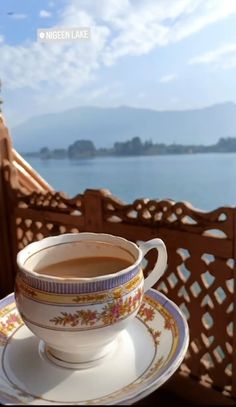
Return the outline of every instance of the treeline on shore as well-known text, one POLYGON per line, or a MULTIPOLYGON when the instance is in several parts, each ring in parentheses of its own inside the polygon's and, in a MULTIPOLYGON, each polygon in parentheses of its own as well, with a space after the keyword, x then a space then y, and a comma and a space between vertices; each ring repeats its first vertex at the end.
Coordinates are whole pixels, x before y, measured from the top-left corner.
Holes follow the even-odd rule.
POLYGON ((203 145, 183 145, 174 143, 169 145, 162 143, 158 143, 154 144, 151 140, 142 142, 139 137, 135 137, 130 140, 123 142, 115 142, 112 148, 96 148, 94 144, 91 140, 77 140, 66 149, 59 148, 51 149, 44 147, 38 152, 29 152, 22 154, 25 156, 37 157, 45 159, 59 158, 57 159, 67 158, 71 159, 88 158, 99 156, 130 156, 153 155, 180 154, 211 153, 217 152, 219 153, 236 152, 236 138, 231 137, 221 138, 216 144, 207 146, 203 145))

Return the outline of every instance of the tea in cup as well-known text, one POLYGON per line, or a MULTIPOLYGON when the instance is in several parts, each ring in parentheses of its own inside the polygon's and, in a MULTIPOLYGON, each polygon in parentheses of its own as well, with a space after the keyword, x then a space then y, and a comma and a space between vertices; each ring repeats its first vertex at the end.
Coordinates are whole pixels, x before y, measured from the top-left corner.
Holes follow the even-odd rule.
POLYGON ((15 297, 18 310, 26 326, 39 338, 44 342, 46 355, 52 361, 58 365, 77 369, 91 366, 99 362, 115 348, 119 333, 126 328, 137 314, 142 302, 143 294, 157 282, 164 272, 167 264, 167 254, 165 246, 161 239, 153 239, 138 245, 121 237, 100 233, 93 233, 81 232, 49 237, 30 244, 20 251, 17 256, 17 261, 19 268, 15 283, 15 297), (146 253, 154 247, 158 252, 158 258, 153 270, 149 273, 148 277, 144 279, 141 263, 146 253))

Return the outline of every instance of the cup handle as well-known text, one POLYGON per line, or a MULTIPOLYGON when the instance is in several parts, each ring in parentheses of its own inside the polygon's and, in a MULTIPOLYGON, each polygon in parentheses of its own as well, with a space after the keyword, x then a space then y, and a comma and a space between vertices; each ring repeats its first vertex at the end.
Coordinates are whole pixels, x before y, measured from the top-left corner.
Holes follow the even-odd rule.
POLYGON ((166 247, 164 243, 161 239, 157 238, 155 238, 145 242, 139 243, 139 247, 142 252, 143 256, 144 257, 148 251, 152 249, 156 249, 158 252, 158 258, 156 263, 153 269, 145 279, 144 282, 144 292, 145 292, 151 288, 159 279, 163 274, 165 270, 167 263, 167 252, 166 247))

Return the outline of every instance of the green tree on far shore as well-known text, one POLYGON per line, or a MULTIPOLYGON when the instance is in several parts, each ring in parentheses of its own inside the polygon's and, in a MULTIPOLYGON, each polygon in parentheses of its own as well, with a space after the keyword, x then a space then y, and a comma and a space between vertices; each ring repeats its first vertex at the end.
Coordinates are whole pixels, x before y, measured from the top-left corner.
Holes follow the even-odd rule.
POLYGON ((95 156, 96 153, 96 149, 92 141, 90 140, 78 140, 68 147, 68 156, 73 159, 80 158, 84 157, 84 158, 88 157, 92 157, 95 156))

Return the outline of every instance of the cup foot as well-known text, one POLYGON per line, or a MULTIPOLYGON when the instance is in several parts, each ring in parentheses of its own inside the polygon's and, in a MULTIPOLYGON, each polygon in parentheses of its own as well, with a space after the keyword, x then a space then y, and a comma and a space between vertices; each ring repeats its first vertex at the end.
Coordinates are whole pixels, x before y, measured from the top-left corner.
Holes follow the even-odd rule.
POLYGON ((117 341, 116 339, 104 347, 100 353, 88 360, 84 360, 84 355, 80 354, 70 354, 59 351, 49 346, 42 341, 41 341, 39 350, 42 356, 47 358, 53 363, 61 367, 72 369, 84 369, 91 368, 103 362, 103 360, 111 354, 116 349, 117 345, 117 341))

